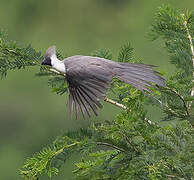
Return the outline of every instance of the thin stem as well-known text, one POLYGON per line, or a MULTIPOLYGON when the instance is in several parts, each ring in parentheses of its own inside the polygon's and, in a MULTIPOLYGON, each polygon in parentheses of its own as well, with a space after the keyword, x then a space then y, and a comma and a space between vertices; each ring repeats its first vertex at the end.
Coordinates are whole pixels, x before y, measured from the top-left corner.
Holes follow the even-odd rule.
MULTIPOLYGON (((57 151, 54 156, 55 157, 60 154, 66 149, 67 149, 79 144, 81 142, 76 142, 65 146, 57 151)), ((97 145, 102 145, 110 147, 114 149, 116 149, 122 152, 127 152, 125 150, 121 148, 111 144, 104 142, 97 142, 97 145)))
MULTIPOLYGON (((187 21, 185 19, 183 23, 186 30, 188 39, 190 44, 190 46, 192 57, 193 67, 194 69, 194 47, 192 42, 192 38, 187 25, 187 21)), ((191 92, 191 96, 194 96, 194 87, 192 87, 191 92)), ((192 103, 193 102, 189 103, 189 109, 191 107, 192 103)), ((194 71, 193 74, 193 78, 192 82, 194 83, 194 71)), ((185 18, 184 13, 183 15, 184 20, 185 18)))
POLYGON ((97 145, 102 145, 110 147, 114 149, 116 149, 124 153, 127 152, 125 150, 121 148, 111 144, 104 142, 97 142, 97 145))
POLYGON ((176 176, 172 175, 165 175, 169 178, 176 178, 176 176))
POLYGON ((60 149, 55 153, 55 157, 56 156, 62 153, 64 150, 74 146, 78 144, 79 144, 79 142, 75 142, 75 143, 67 145, 60 149))
MULTIPOLYGON (((112 104, 124 110, 125 110, 128 108, 122 104, 119 103, 106 97, 104 100, 104 101, 112 104)), ((154 123, 148 119, 147 118, 143 119, 149 124, 151 125, 155 125, 155 123, 154 123)))
POLYGON ((186 114, 188 116, 190 116, 189 110, 187 106, 183 96, 180 95, 177 91, 166 87, 166 90, 173 92, 175 94, 182 100, 184 108, 185 108, 186 114))
POLYGON ((128 108, 122 104, 119 103, 106 97, 104 100, 104 101, 114 105, 124 110, 125 110, 128 108))
POLYGON ((129 145, 133 148, 134 148, 134 149, 138 154, 139 152, 139 150, 134 146, 136 145, 133 145, 131 141, 127 135, 125 134, 127 133, 119 132, 121 135, 125 137, 125 139, 129 145))
POLYGON ((156 99, 159 104, 165 108, 166 108, 166 110, 170 111, 168 112, 174 115, 175 116, 180 117, 180 114, 179 114, 175 111, 169 107, 167 103, 164 104, 161 100, 156 99))
POLYGON ((192 42, 192 38, 190 34, 189 30, 187 26, 187 22, 185 19, 184 24, 187 34, 187 36, 189 40, 190 46, 192 56, 193 68, 194 66, 194 47, 192 42))
POLYGON ((49 68, 50 71, 55 73, 59 75, 61 75, 65 77, 66 77, 66 75, 61 73, 60 72, 56 70, 51 68, 50 70, 49 68))

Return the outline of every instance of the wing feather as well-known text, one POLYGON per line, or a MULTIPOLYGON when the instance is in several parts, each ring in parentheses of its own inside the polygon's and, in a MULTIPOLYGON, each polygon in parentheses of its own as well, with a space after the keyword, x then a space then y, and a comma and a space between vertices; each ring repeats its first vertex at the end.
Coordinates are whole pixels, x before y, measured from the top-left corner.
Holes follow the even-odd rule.
MULTIPOLYGON (((75 101, 77 101, 77 103, 78 103, 82 114, 84 119, 86 119, 85 115, 86 111, 83 103, 82 104, 82 100, 81 100, 79 95, 78 92, 79 91, 75 91, 74 93, 75 101)), ((78 113, 76 117, 77 119, 78 117, 78 113)))
POLYGON ((70 113, 72 115, 74 104, 73 98, 72 95, 70 88, 68 88, 69 99, 68 100, 70 113))
POLYGON ((80 88, 82 92, 83 93, 87 95, 89 97, 87 98, 91 98, 89 99, 94 102, 99 108, 102 108, 103 107, 99 101, 99 98, 98 100, 96 95, 91 93, 91 90, 88 90, 88 92, 85 88, 81 87, 80 88))
POLYGON ((79 105, 76 98, 76 91, 73 87, 71 93, 75 106, 76 119, 78 119, 79 107, 79 105))
POLYGON ((78 89, 77 93, 81 103, 83 106, 89 117, 91 117, 91 115, 90 108, 85 100, 82 96, 79 91, 81 90, 78 89))
POLYGON ((79 89, 79 91, 81 95, 85 100, 90 107, 93 111, 96 116, 98 115, 98 110, 94 102, 89 99, 91 98, 87 98, 89 97, 79 89))
POLYGON ((68 82, 69 90, 69 100, 70 112, 74 111, 73 110, 73 104, 75 104, 75 109, 76 117, 78 116, 78 112, 80 109, 84 118, 85 114, 84 112, 88 112, 87 113, 90 118, 92 110, 97 117, 98 113, 98 108, 102 108, 102 106, 100 102, 99 101, 100 99, 104 99, 107 91, 110 87, 110 84, 113 76, 112 72, 107 71, 105 66, 107 65, 102 62, 100 64, 98 61, 98 66, 97 66, 89 61, 84 61, 82 58, 82 61, 75 61, 74 63, 70 62, 69 63, 71 63, 69 69, 68 67, 68 63, 66 64, 65 64, 67 69, 66 76, 68 82))

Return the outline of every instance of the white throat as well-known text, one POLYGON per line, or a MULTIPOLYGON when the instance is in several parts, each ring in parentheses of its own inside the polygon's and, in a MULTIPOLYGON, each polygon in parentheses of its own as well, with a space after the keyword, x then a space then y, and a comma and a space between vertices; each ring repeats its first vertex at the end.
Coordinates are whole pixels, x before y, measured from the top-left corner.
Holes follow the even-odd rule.
POLYGON ((55 54, 54 53, 51 57, 51 62, 52 68, 53 68, 58 71, 64 74, 66 73, 66 70, 64 62, 59 60, 55 54))

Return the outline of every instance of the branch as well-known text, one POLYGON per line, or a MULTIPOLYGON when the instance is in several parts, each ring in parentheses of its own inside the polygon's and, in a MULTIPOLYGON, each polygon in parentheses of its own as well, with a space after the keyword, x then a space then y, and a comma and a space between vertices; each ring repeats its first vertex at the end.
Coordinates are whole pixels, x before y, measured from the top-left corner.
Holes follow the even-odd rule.
POLYGON ((116 149, 124 153, 125 153, 127 152, 123 149, 114 145, 104 142, 97 142, 97 145, 102 145, 110 147, 114 149, 116 149))
POLYGON ((127 107, 117 102, 106 97, 104 100, 104 101, 114 105, 124 110, 128 109, 127 108, 127 107))
POLYGON ((184 116, 179 116, 181 115, 169 107, 167 103, 164 104, 161 100, 155 98, 156 101, 157 99, 157 102, 163 107, 167 109, 165 110, 167 110, 173 115, 177 117, 186 117, 184 116))
POLYGON ((80 143, 78 142, 76 142, 65 146, 56 152, 55 155, 56 156, 62 153, 64 150, 76 145, 80 143))
MULTIPOLYGON (((104 101, 112 104, 124 110, 125 110, 128 108, 122 104, 121 104, 106 97, 104 100, 104 101)), ((155 125, 155 123, 146 118, 144 119, 148 124, 152 125, 155 125)), ((129 109, 129 111, 130 111, 130 110, 129 109)))
MULTIPOLYGON (((185 18, 184 14, 182 15, 184 19, 184 22, 183 23, 187 33, 187 37, 189 41, 190 45, 191 52, 192 56, 193 67, 194 69, 194 47, 192 42, 192 38, 189 31, 187 24, 187 22, 185 18)), ((192 87, 191 92, 191 96, 194 96, 194 87, 192 87)), ((193 78, 192 82, 194 83, 194 71, 193 74, 193 78)), ((192 103, 192 101, 189 105, 189 109, 191 107, 192 103)))
MULTIPOLYGON (((80 144, 80 142, 76 142, 65 146, 57 151, 53 157, 55 157, 60 154, 66 149, 70 148, 76 145, 80 144)), ((110 147, 118 150, 122 152, 127 152, 125 150, 121 148, 111 144, 104 142, 97 142, 97 145, 102 145, 110 147)))
POLYGON ((121 132, 119 132, 123 137, 124 135, 125 139, 130 146, 138 153, 141 152, 134 146, 136 145, 133 145, 131 141, 127 135, 126 136, 126 132, 119 131, 121 132))
POLYGON ((176 178, 176 176, 172 175, 165 175, 169 178, 176 178))
POLYGON ((181 100, 182 100, 184 108, 185 108, 186 114, 188 116, 190 116, 189 110, 187 106, 183 96, 182 96, 175 90, 171 89, 167 87, 165 87, 165 89, 172 92, 177 95, 180 99, 181 100))
POLYGON ((50 71, 55 73, 59 75, 61 75, 65 77, 66 77, 66 75, 61 73, 60 72, 56 70, 51 68, 50 70, 49 68, 50 71))

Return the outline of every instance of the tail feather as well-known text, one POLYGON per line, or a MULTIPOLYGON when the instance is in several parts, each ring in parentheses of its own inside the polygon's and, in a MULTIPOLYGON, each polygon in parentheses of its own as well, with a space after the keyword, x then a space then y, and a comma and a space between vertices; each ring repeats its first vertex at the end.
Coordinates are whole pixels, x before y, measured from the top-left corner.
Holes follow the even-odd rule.
POLYGON ((142 91, 147 90, 145 91, 149 91, 150 90, 146 87, 152 87, 151 83, 153 83, 160 86, 165 86, 165 79, 159 76, 159 73, 155 71, 151 68, 155 67, 151 65, 139 64, 120 63, 118 64, 120 65, 115 68, 115 76, 120 80, 125 82, 126 83, 130 84, 138 89, 142 91))

